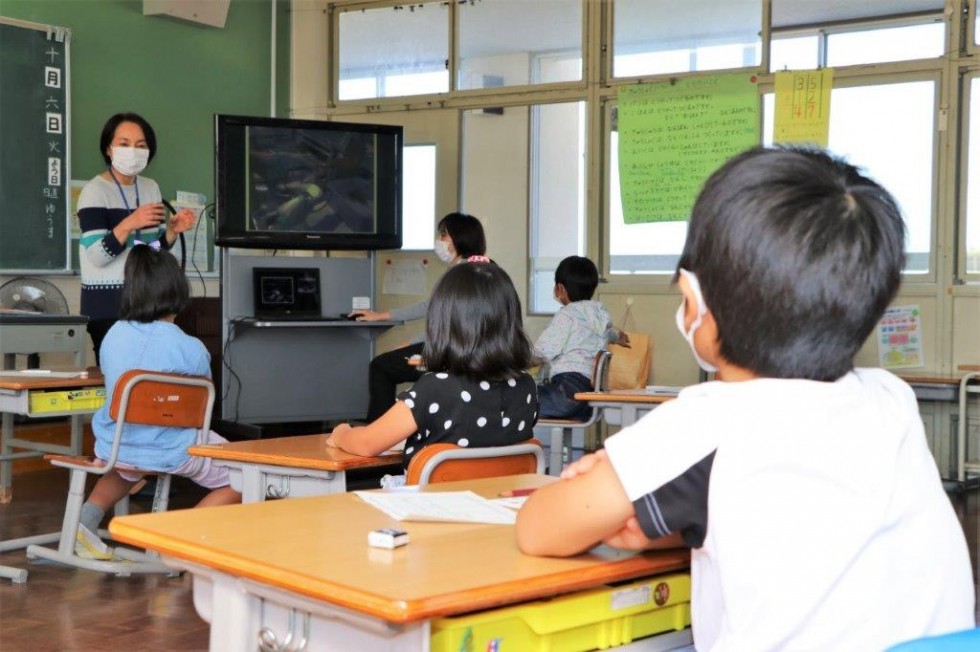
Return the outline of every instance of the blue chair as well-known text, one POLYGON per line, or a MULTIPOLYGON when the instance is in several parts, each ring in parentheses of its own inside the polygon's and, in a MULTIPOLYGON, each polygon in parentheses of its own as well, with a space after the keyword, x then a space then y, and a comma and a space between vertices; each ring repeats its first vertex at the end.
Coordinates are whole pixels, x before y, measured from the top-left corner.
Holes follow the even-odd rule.
POLYGON ((980 628, 968 630, 942 635, 911 640, 889 648, 887 652, 975 652, 980 649, 980 628))

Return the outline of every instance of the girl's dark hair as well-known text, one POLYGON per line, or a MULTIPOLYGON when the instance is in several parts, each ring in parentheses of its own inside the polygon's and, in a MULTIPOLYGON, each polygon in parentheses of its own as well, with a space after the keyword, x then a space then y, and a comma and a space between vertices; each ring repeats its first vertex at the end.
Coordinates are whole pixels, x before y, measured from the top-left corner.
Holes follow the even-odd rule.
POLYGON ((590 259, 580 256, 568 256, 560 262, 555 272, 555 284, 561 284, 565 289, 570 302, 574 302, 591 299, 595 293, 599 280, 597 268, 590 259))
POLYGON ((447 214, 439 223, 437 227, 438 234, 448 234, 458 255, 463 259, 476 255, 486 255, 486 240, 482 225, 476 217, 462 213, 455 212, 447 214))
POLYGON ((533 348, 523 328, 521 304, 510 277, 494 263, 462 263, 452 267, 441 279, 434 290, 428 308, 423 356, 429 371, 446 372, 476 380, 498 381, 513 378, 532 365, 533 348))
POLYGON ((882 186, 862 174, 857 168, 822 151, 801 148, 779 147, 752 149, 729 160, 707 180, 694 206, 679 266, 698 276, 706 304, 717 324, 720 353, 727 361, 766 377, 833 381, 852 369, 854 357, 897 292, 904 263, 905 227, 898 204, 882 186))
POLYGON ((186 277, 175 258, 170 253, 155 250, 149 246, 134 246, 130 252, 124 268, 124 283, 121 300, 120 319, 147 323, 172 315, 178 314, 189 302, 190 291, 186 277))
POLYGON ((106 165, 111 165, 111 157, 106 153, 119 125, 124 122, 130 122, 138 125, 143 131, 149 153, 148 162, 153 160, 156 150, 156 137, 152 126, 141 116, 135 113, 124 112, 116 114, 109 118, 103 128, 100 139, 100 152, 106 165))

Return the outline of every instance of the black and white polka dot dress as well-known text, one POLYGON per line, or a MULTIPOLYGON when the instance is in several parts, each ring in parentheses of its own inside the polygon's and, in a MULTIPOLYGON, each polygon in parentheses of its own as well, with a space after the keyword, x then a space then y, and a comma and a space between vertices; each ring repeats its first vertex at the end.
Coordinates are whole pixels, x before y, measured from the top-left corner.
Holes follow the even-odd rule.
POLYGON ((533 437, 532 429, 537 420, 538 406, 535 381, 526 373, 506 381, 477 381, 445 373, 426 373, 411 388, 398 396, 411 410, 419 431, 406 439, 404 465, 406 469, 412 457, 424 446, 435 443, 450 443, 465 447, 488 447, 514 444, 533 437))

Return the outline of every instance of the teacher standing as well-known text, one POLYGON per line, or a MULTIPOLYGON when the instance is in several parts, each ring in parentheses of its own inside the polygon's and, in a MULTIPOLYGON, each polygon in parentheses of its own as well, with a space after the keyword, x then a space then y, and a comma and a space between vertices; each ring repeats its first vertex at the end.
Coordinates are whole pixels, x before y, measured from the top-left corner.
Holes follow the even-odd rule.
POLYGON ((156 153, 156 134, 146 119, 134 113, 116 113, 104 124, 98 147, 108 168, 84 185, 78 201, 78 213, 81 232, 79 255, 81 270, 81 313, 89 317, 87 328, 93 344, 97 366, 100 359, 100 349, 103 338, 118 317, 122 293, 125 263, 132 246, 145 245, 168 251, 180 234, 192 228, 195 222, 195 214, 187 209, 180 210, 168 220, 159 187, 155 181, 139 176, 156 153))
MULTIPOLYGON (((379 355, 371 361, 369 369, 369 391, 370 395, 367 419, 371 423, 386 412, 395 402, 397 384, 417 381, 423 375, 419 368, 408 363, 408 358, 414 355, 421 356, 423 348, 422 340, 379 355)), ((472 215, 454 212, 446 215, 438 224, 434 251, 443 262, 453 265, 472 256, 484 256, 486 252, 486 239, 481 223, 472 215)), ((407 321, 426 317, 429 299, 385 312, 363 311, 352 311, 359 321, 375 321, 388 320, 407 321)))

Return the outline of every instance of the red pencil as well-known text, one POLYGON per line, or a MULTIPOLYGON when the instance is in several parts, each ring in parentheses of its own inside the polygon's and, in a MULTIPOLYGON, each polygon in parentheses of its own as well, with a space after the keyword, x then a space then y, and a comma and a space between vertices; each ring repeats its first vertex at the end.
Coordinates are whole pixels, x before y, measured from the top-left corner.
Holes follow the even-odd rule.
POLYGON ((504 491, 499 494, 502 497, 518 497, 527 496, 534 492, 536 488, 527 488, 523 489, 519 489, 511 490, 504 491))

